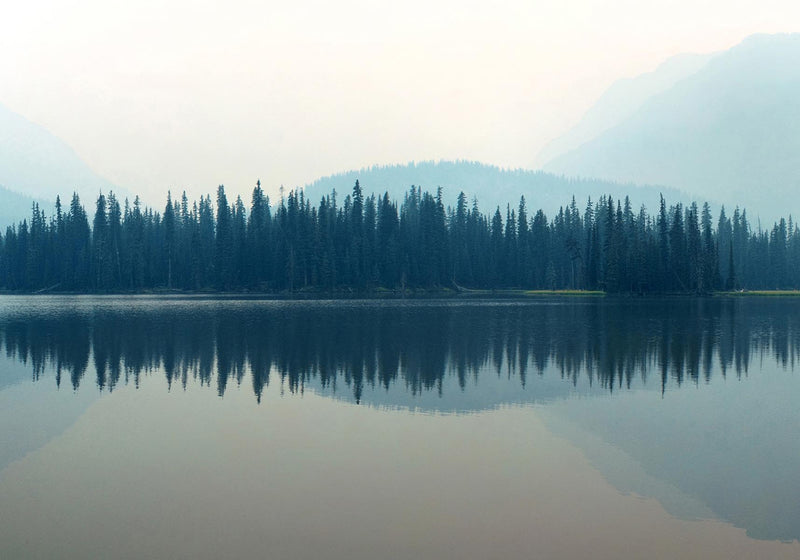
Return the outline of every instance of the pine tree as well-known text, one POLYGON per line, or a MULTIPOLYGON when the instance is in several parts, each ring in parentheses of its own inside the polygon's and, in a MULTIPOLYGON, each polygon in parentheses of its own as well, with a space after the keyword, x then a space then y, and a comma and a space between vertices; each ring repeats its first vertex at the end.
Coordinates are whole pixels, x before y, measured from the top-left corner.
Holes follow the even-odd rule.
POLYGON ((217 286, 223 290, 232 289, 234 273, 233 268, 234 257, 233 253, 234 247, 232 216, 223 185, 219 185, 217 195, 217 206, 214 268, 216 272, 217 286))
POLYGON ((165 237, 165 244, 164 248, 166 260, 167 278, 167 288, 173 289, 173 271, 175 260, 176 246, 176 220, 171 197, 171 192, 168 191, 166 204, 162 221, 165 237))
POLYGON ((736 280, 735 268, 734 263, 734 253, 732 244, 729 244, 728 274, 726 281, 726 290, 731 291, 735 290, 737 285, 736 280))

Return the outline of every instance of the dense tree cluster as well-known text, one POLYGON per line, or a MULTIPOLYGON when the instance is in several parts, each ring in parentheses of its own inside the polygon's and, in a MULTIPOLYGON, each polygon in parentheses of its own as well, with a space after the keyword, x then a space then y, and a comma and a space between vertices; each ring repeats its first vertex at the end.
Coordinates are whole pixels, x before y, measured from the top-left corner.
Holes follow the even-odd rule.
POLYGON ((541 210, 529 212, 524 196, 517 206, 485 214, 461 192, 453 206, 444 206, 441 188, 434 194, 412 186, 399 205, 386 194, 365 196, 357 180, 352 192, 340 202, 335 191, 313 206, 302 191, 292 191, 273 206, 258 183, 248 209, 240 197, 231 203, 220 185, 214 203, 209 195, 190 205, 185 194, 177 201, 169 195, 162 213, 143 207, 139 200, 121 205, 113 194, 98 196, 92 221, 75 194, 66 210, 57 199, 55 215, 48 218, 34 203, 31 219, 9 228, 0 239, 0 288, 21 291, 53 290, 90 292, 135 291, 154 289, 295 291, 306 289, 367 291, 378 288, 458 288, 595 289, 626 293, 665 292, 705 293, 722 289, 800 288, 800 228, 782 219, 767 230, 751 227, 745 211, 735 210, 730 219, 723 208, 715 221, 708 206, 667 206, 663 199, 655 216, 642 207, 635 212, 628 197, 623 202, 605 196, 579 210, 574 199, 550 219, 541 210))

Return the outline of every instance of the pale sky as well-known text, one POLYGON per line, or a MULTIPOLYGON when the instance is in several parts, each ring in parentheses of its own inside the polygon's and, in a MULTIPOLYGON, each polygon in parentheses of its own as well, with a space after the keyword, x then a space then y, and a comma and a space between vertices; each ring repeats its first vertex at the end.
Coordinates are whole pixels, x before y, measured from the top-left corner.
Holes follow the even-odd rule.
POLYGON ((536 1, 406 0, 401 2, 285 0, 280 1, 46 0, 0 0, 0 103, 42 125, 67 142, 97 173, 153 202, 162 200, 167 189, 188 191, 192 196, 214 191, 221 182, 232 192, 248 194, 259 177, 268 192, 304 184, 321 176, 371 165, 435 159, 470 159, 507 167, 530 167, 538 151, 551 139, 566 132, 615 80, 650 71, 671 55, 687 52, 709 52, 727 49, 752 33, 800 31, 800 2, 791 1, 683 0, 665 1, 619 0, 536 1))

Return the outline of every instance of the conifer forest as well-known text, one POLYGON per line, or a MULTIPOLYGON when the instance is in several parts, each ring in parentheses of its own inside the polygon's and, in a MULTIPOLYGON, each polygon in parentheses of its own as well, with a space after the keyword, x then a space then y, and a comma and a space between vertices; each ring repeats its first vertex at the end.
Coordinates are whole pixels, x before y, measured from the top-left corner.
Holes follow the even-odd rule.
POLYGON ((0 287, 6 291, 111 293, 153 290, 366 293, 382 290, 557 289, 603 290, 612 293, 709 293, 721 290, 800 289, 800 230, 789 217, 764 228, 751 224, 745 210, 711 212, 709 205, 668 205, 664 198, 656 212, 607 195, 578 205, 574 197, 553 216, 528 208, 526 200, 485 213, 462 192, 451 205, 444 202, 441 188, 434 193, 412 186, 401 201, 391 200, 388 194, 365 196, 357 180, 351 192, 342 198, 335 191, 313 204, 301 190, 292 191, 273 204, 258 183, 247 206, 240 196, 231 202, 220 185, 214 201, 208 195, 195 202, 168 195, 163 211, 142 206, 140 199, 120 201, 111 193, 98 195, 91 217, 76 193, 66 208, 58 198, 53 215, 48 216, 34 203, 31 218, 7 229, 0 239, 0 287))

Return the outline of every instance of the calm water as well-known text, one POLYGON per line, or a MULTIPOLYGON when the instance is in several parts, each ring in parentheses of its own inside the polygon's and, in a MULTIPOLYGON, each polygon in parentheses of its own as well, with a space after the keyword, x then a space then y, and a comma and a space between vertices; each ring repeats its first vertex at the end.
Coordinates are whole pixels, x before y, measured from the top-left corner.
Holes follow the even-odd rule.
POLYGON ((0 558, 616 558, 800 558, 800 371, 800 299, 564 299, 521 301, 301 302, 145 297, 2 297, 0 311, 0 558))

